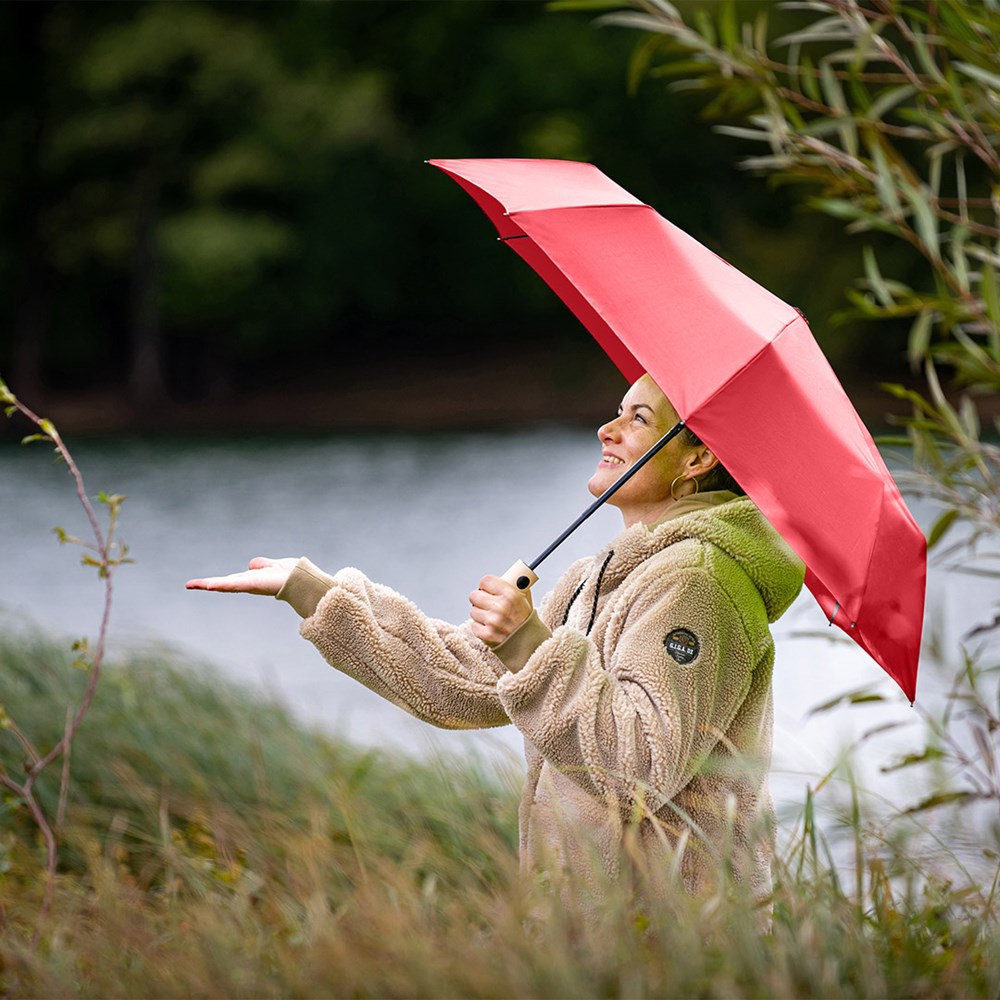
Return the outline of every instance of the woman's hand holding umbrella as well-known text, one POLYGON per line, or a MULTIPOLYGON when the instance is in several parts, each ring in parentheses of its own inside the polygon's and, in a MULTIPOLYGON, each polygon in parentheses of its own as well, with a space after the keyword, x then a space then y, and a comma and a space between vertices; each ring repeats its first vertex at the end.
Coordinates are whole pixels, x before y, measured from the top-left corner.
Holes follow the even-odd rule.
POLYGON ((487 575, 480 581, 479 588, 470 594, 472 630, 477 637, 490 646, 498 646, 511 636, 528 618, 532 612, 530 589, 521 590, 515 585, 497 576, 487 575))
POLYGON ((246 571, 229 575, 189 580, 186 584, 186 589, 250 594, 268 596, 276 596, 287 580, 299 559, 293 558, 272 559, 265 557, 256 557, 250 561, 246 571))

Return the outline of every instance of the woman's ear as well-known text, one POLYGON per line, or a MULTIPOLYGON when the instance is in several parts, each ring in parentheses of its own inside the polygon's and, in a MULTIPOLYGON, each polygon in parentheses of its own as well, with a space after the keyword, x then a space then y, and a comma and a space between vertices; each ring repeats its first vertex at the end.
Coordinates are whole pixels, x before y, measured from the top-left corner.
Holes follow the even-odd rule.
POLYGON ((705 475, 719 464, 718 459, 708 447, 703 444, 692 450, 686 463, 690 475, 696 477, 705 475))

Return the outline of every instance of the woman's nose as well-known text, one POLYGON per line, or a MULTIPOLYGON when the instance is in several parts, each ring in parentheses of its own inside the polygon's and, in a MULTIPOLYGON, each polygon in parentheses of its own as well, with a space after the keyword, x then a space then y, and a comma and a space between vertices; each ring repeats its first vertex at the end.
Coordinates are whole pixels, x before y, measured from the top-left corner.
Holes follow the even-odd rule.
POLYGON ((618 419, 607 422, 598 429, 597 434, 600 441, 611 440, 618 434, 618 419))

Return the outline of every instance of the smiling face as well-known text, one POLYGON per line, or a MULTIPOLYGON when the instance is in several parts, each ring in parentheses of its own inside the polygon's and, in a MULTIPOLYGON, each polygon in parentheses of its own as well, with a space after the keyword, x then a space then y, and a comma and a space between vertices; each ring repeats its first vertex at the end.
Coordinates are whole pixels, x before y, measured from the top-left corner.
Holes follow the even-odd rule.
MULTIPOLYGON (((617 417, 599 428, 598 434, 602 447, 602 458, 588 484, 591 494, 598 496, 614 483, 680 419, 664 394, 647 374, 632 385, 622 401, 617 417)), ((678 498, 695 489, 682 481, 704 474, 717 464, 716 458, 705 445, 693 446, 683 443, 683 434, 672 440, 607 502, 621 509, 626 528, 638 522, 651 524, 661 520, 675 500, 670 486, 680 476, 674 491, 678 498)))

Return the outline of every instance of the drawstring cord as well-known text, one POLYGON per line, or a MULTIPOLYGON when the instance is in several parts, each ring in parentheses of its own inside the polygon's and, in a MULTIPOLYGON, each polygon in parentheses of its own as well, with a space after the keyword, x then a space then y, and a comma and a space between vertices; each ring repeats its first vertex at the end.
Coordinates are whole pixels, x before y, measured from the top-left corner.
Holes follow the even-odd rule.
POLYGON ((586 584, 588 578, 584 578, 577 587, 566 607, 564 616, 561 624, 565 626, 568 622, 569 614, 574 603, 586 584))
MULTIPOLYGON (((604 574, 614 554, 612 549, 606 557, 598 573, 596 582, 592 609, 590 619, 585 634, 589 635, 596 618, 599 595, 604 574)), ((587 583, 588 577, 583 580, 576 589, 567 605, 562 622, 563 626, 567 624, 571 608, 587 583)))
POLYGON ((589 623, 585 634, 589 635, 597 615, 597 608, 600 589, 604 574, 614 554, 614 550, 610 550, 598 574, 595 589, 592 611, 589 623))

